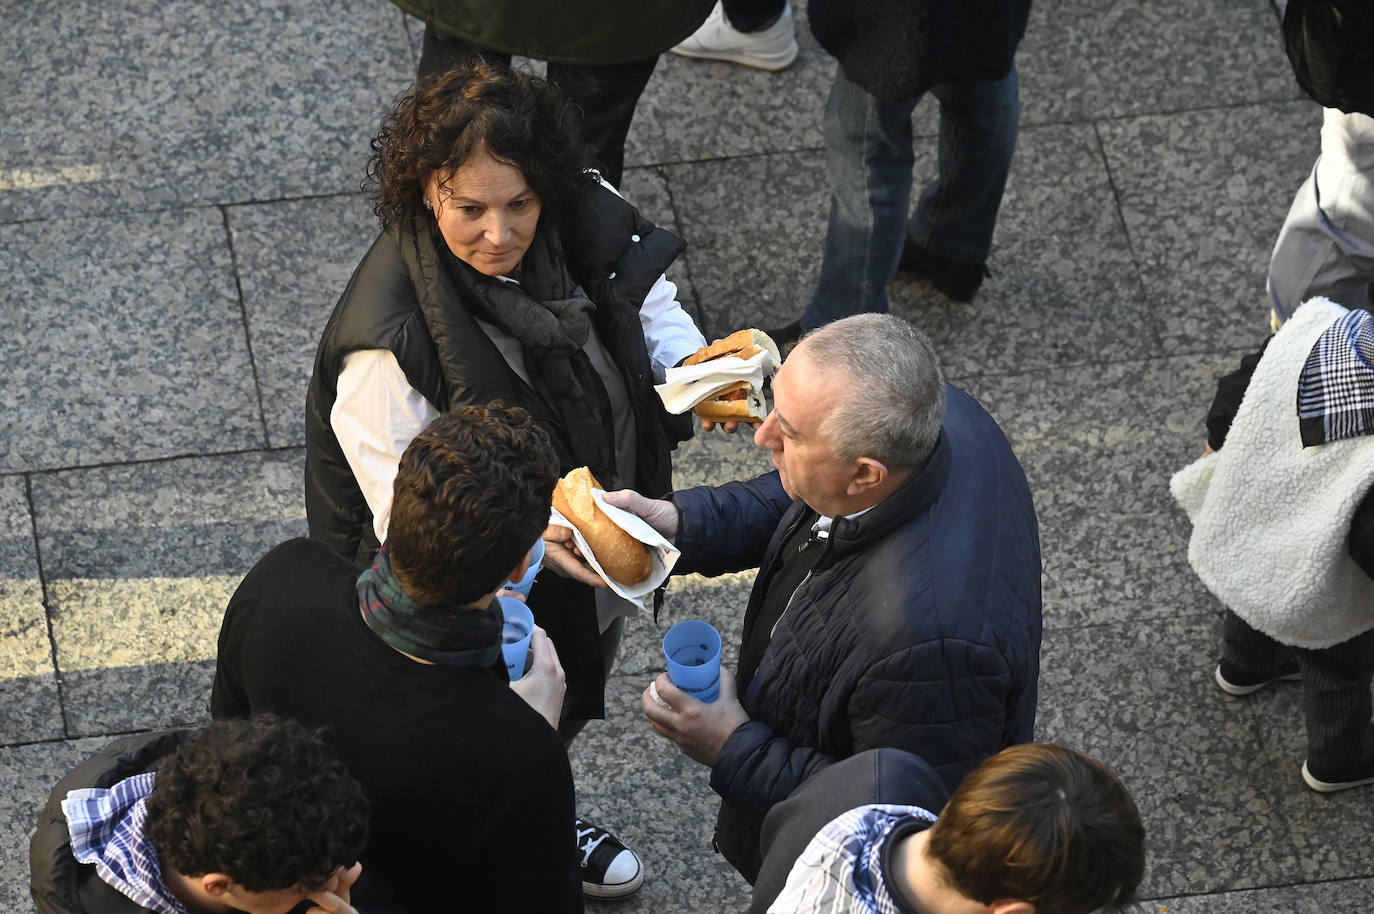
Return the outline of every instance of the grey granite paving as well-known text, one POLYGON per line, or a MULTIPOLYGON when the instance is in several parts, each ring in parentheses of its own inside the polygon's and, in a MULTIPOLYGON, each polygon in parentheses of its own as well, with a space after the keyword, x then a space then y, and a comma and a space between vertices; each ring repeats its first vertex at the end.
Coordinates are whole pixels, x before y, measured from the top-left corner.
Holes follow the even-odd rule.
MULTIPOLYGON (((0 909, 28 913, 26 836, 51 783, 115 733, 203 720, 220 617, 239 578, 270 545, 304 532, 301 408, 320 328, 377 228, 358 187, 379 113, 412 79, 422 28, 384 0, 259 0, 239 5, 80 0, 62 5, 8 3, 0 41, 0 424, 0 621, 0 909)), ((888 289, 894 311, 931 334, 953 379, 988 406, 1023 460, 1041 519, 1046 627, 1037 735, 1094 753, 1118 770, 1141 806, 1151 846, 1142 910, 1151 914, 1365 911, 1374 888, 1373 792, 1316 796, 1299 783, 1304 746, 1298 686, 1284 685, 1233 701, 1212 683, 1220 607, 1187 567, 1188 524, 1167 493, 1168 477, 1199 454, 1214 380, 1264 337, 1264 273, 1275 232, 1317 152, 1318 107, 1302 99, 1285 62, 1271 0, 1036 3, 1020 57, 1023 127, 994 243, 991 276, 973 304, 955 304, 916 278, 898 277, 888 289)), ((665 55, 648 85, 629 140, 623 194, 690 244, 669 275, 710 338, 745 325, 777 326, 803 311, 816 281, 829 197, 819 121, 835 67, 805 29, 805 4, 797 4, 799 60, 776 75, 665 55)), ((675 620, 701 617, 723 631, 725 661, 733 664, 753 574, 675 579, 659 619, 631 619, 610 685, 607 721, 592 723, 571 747, 581 813, 614 829, 644 855, 649 875, 636 898, 590 910, 695 914, 743 910, 749 889, 708 847, 716 806, 705 771, 655 734, 639 711, 639 693, 662 667, 660 637, 675 620)), ((770 468, 747 432, 696 436, 674 455, 677 486, 721 483, 770 468)), ((933 171, 938 112, 929 99, 915 111, 917 188, 933 171)))
POLYGON ((263 431, 222 213, 212 207, 158 213, 64 219, 0 225, 0 320, 0 361, 7 366, 0 384, 0 394, 10 406, 0 421, 0 470, 10 472, 263 446, 263 431))
POLYGON ((305 533, 300 498, 300 451, 256 452, 232 456, 131 464, 38 476, 35 481, 35 512, 49 589, 49 603, 70 736, 188 724, 205 718, 219 626, 227 600, 255 559, 279 541, 305 533))
POLYGON ((1071 121, 1299 98, 1301 93, 1291 76, 1278 34, 1278 19, 1270 0, 1238 0, 1218 4, 1203 0, 1164 0, 1147 3, 1123 3, 1100 0, 1061 0, 1035 4, 1018 58, 1026 117, 1030 122, 1071 121))
POLYGON ((304 395, 312 370, 316 348, 325 323, 361 257, 378 236, 379 225, 360 193, 316 199, 227 207, 229 225, 269 444, 275 446, 304 444, 304 395))
POLYGON ((0 537, 0 744, 59 738, 64 735, 61 708, 32 530, 32 522, 24 479, 17 477, 0 477, 0 515, 10 520, 4 535, 0 537))
POLYGON ((0 195, 0 221, 47 219, 203 203, 274 199, 345 191, 356 186, 368 139, 382 107, 414 77, 402 17, 395 7, 373 0, 346 0, 324 4, 296 0, 239 4, 181 3, 157 7, 140 3, 84 0, 58 5, 7 3, 6 28, 0 39, 0 82, 9 87, 0 103, 6 138, 0 161, 7 191, 0 195))
POLYGON ((13 912, 32 912, 34 908, 29 891, 28 847, 33 828, 54 783, 79 762, 103 747, 109 740, 102 738, 39 743, 29 745, 0 748, 0 908, 13 912))

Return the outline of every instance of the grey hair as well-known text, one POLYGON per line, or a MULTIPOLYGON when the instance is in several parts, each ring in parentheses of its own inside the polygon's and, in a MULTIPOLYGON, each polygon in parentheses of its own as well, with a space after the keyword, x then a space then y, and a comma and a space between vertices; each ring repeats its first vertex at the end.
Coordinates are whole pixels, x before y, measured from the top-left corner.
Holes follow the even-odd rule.
POLYGON ((817 370, 847 375, 849 383, 835 385, 838 393, 830 412, 819 428, 837 458, 846 462, 864 456, 880 461, 892 471, 915 471, 924 466, 935 449, 943 422, 946 401, 944 376, 936 353, 928 338, 908 322, 887 314, 870 313, 851 316, 823 326, 804 337, 805 355, 817 370))

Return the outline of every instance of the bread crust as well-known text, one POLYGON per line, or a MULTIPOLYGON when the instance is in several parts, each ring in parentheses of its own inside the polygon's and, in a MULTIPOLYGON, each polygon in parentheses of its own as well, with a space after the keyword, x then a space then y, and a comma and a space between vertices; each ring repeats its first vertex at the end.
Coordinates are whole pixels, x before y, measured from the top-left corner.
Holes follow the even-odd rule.
POLYGON ((736 331, 728 336, 700 349, 682 362, 684 366, 698 364, 712 359, 729 356, 748 358, 762 350, 769 351, 775 367, 782 363, 778 348, 769 336, 761 330, 747 328, 736 331))
POLYGON ((698 417, 712 422, 737 421, 752 422, 766 418, 763 400, 750 389, 745 398, 724 400, 718 399, 709 399, 697 404, 694 411, 698 417))
POLYGON ((653 566, 648 547, 614 523, 595 502, 591 494, 593 488, 602 488, 586 466, 571 471, 558 481, 553 492, 553 507, 577 528, 607 575, 622 585, 633 586, 646 580, 652 572, 653 566))

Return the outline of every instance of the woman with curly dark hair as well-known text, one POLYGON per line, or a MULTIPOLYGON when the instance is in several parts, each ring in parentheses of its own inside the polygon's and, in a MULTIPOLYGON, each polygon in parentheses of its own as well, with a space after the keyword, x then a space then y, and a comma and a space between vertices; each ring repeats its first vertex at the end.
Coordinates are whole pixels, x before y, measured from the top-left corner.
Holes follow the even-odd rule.
MULTIPOLYGON (((350 279, 319 344, 307 405, 306 497, 310 534, 367 567, 387 532, 395 467, 406 445, 438 414, 457 406, 501 400, 528 410, 551 439, 563 473, 585 464, 608 489, 630 488, 656 496, 671 489, 670 450, 692 432, 690 418, 667 415, 652 386, 666 370, 706 342, 662 273, 686 247, 680 239, 652 225, 589 168, 571 108, 539 77, 475 59, 399 98, 374 137, 367 184, 383 231, 350 279)), ((537 622, 553 639, 568 677, 562 733, 569 740, 588 718, 604 716, 602 692, 626 615, 635 612, 559 542, 548 542, 544 572, 528 597, 537 622)), ((635 879, 617 883, 584 859, 584 888, 598 897, 617 897, 638 887, 638 862, 629 851, 615 859, 636 864, 635 879)), ((604 831, 578 822, 579 845, 603 850, 619 846, 604 831)))

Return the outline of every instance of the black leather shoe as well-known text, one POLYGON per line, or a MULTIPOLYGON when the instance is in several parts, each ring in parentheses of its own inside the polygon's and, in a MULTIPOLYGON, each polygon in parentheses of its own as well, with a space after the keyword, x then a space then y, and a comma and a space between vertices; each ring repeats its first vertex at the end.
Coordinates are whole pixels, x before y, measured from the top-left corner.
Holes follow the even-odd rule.
POLYGON ((796 346, 803 334, 799 318, 788 324, 777 328, 763 330, 773 341, 778 348, 781 356, 785 359, 796 346))
POLYGON ((931 253, 915 243, 908 236, 905 240, 898 268, 926 279, 940 291, 956 301, 971 302, 985 277, 990 275, 986 263, 955 260, 931 253))

